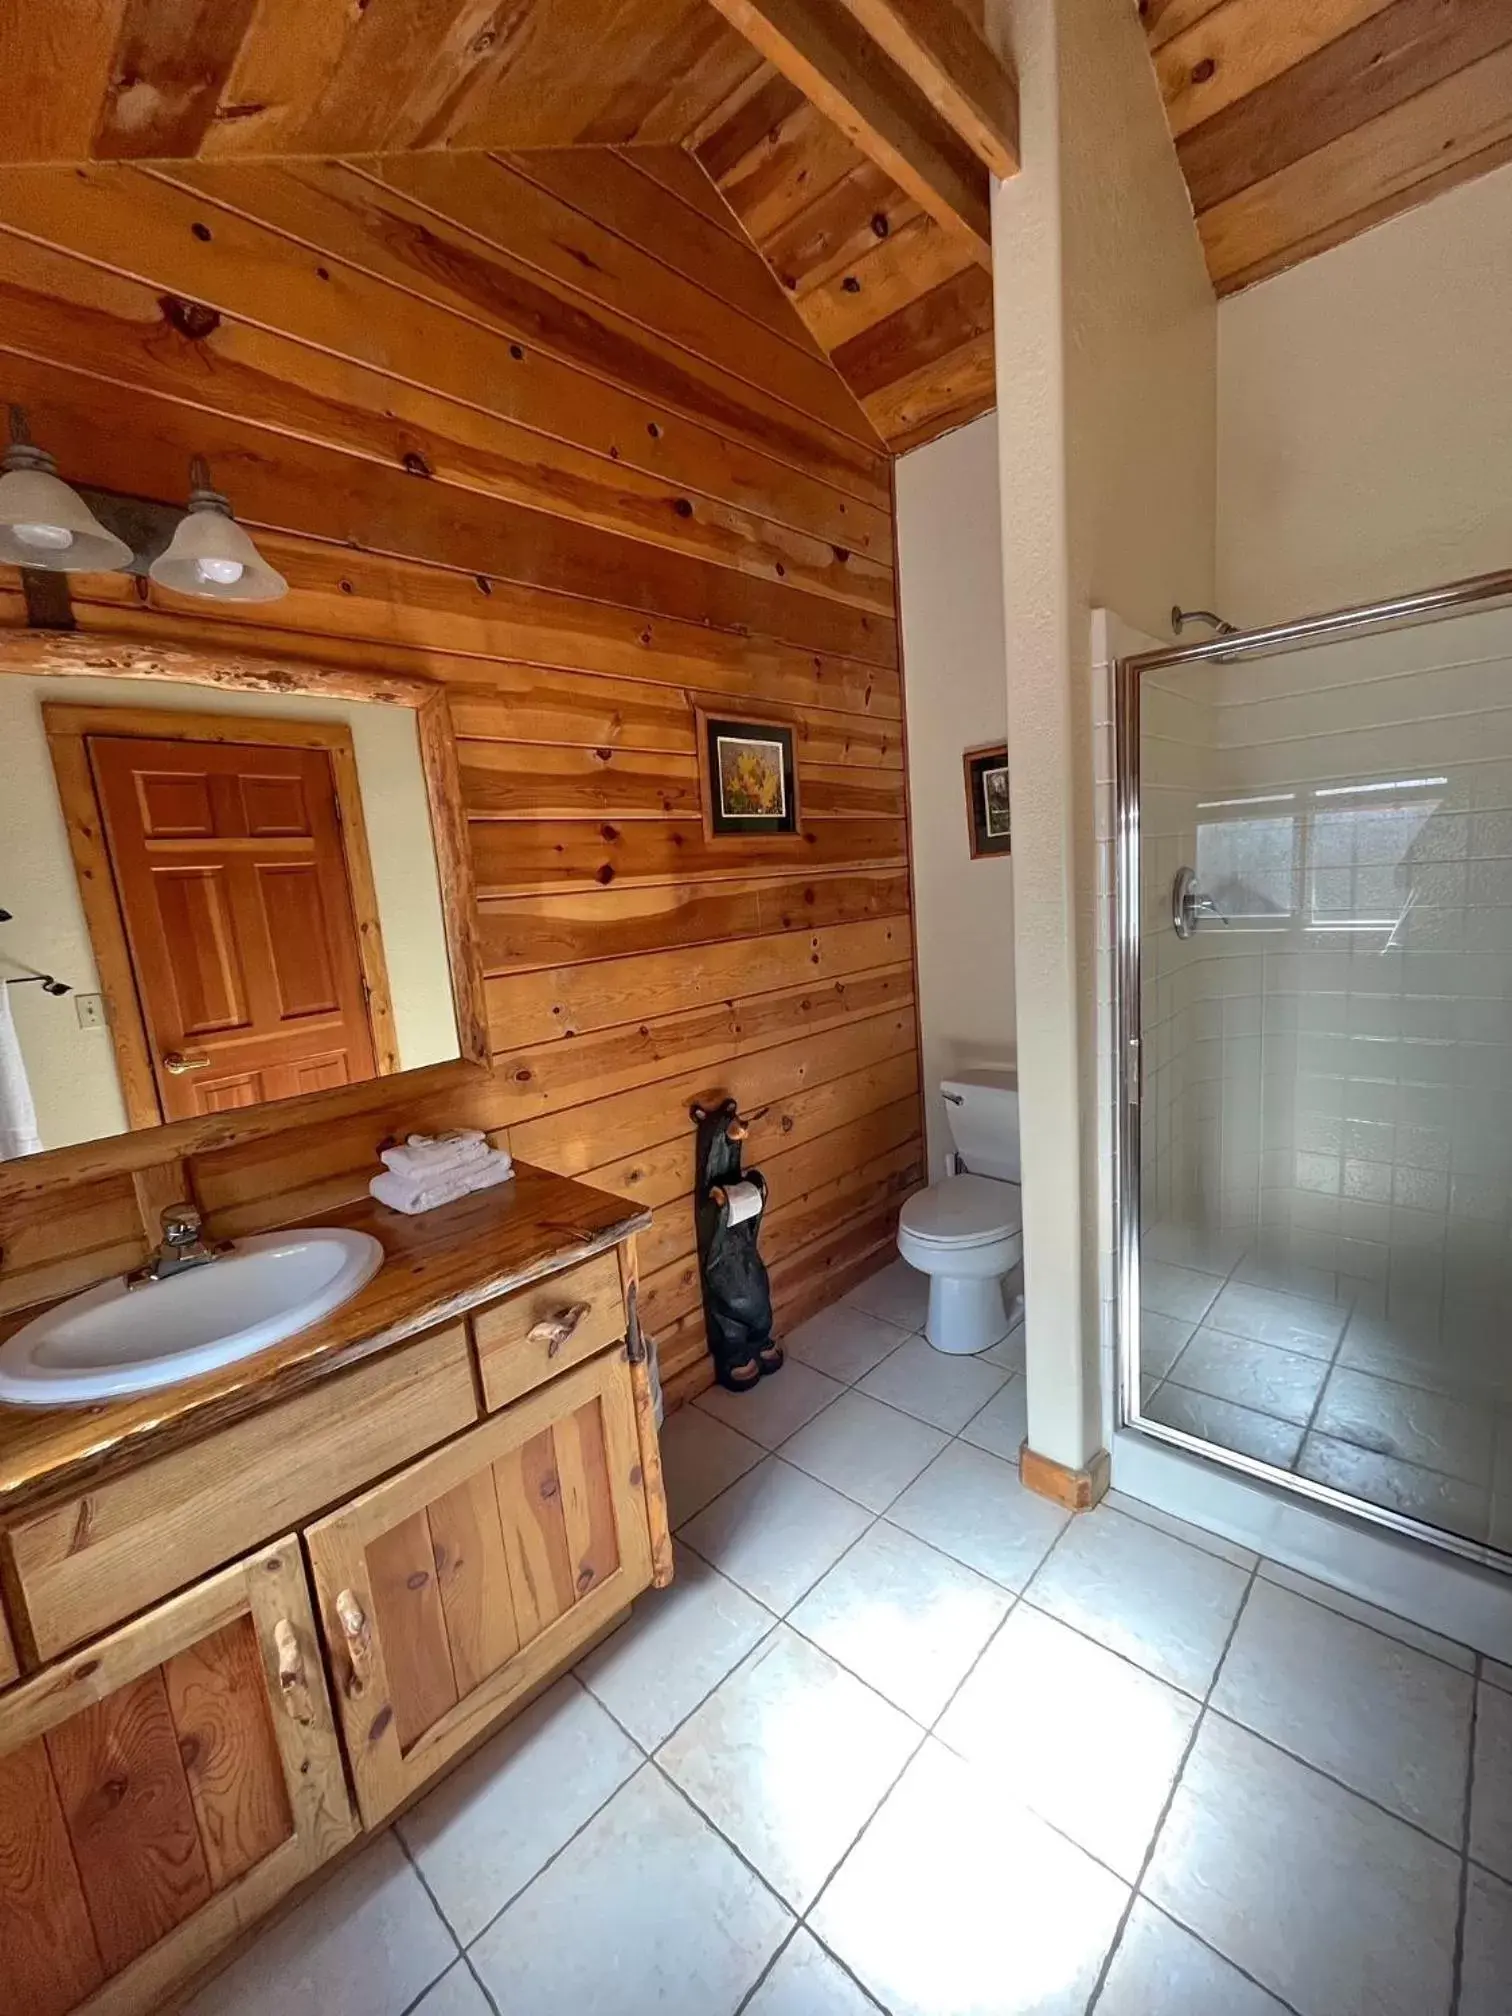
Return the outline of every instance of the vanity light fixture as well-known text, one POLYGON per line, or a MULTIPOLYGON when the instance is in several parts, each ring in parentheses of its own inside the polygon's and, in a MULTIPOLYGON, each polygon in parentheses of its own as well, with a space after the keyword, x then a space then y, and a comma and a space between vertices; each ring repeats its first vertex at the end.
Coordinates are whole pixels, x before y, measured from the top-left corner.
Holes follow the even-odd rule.
POLYGON ((32 442, 23 409, 10 407, 10 441, 0 465, 0 562, 24 568, 67 573, 118 570, 133 560, 130 547, 100 523, 77 492, 57 476, 55 460, 32 442))
POLYGON ((228 498, 211 487, 208 467, 204 459, 196 456, 191 463, 191 488, 186 516, 181 520, 168 547, 149 567, 150 578, 161 586, 186 595, 222 600, 273 601, 287 594, 287 581, 262 557, 249 535, 235 521, 228 498))

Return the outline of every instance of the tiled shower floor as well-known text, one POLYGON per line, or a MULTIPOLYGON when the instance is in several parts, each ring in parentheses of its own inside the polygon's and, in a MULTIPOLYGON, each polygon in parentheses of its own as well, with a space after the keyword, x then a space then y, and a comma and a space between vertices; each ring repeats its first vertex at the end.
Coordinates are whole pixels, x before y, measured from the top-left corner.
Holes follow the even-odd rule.
POLYGON ((1250 1250, 1248 1238, 1161 1225, 1143 1240, 1141 1373, 1146 1417, 1449 1530, 1512 1551, 1512 1379, 1505 1348, 1505 1313, 1466 1314, 1458 1328, 1433 1315, 1385 1314, 1367 1284, 1312 1267, 1294 1267, 1250 1250))
POLYGON ((1020 1487, 1013 1460, 1024 1428, 1019 1337, 975 1361, 942 1359, 917 1337, 921 1282, 898 1264, 793 1335, 791 1364, 751 1396, 709 1395, 668 1422, 664 1445, 679 1548, 675 1587, 642 1598, 630 1623, 201 1993, 193 2016, 734 2016, 1228 2016, 1507 2016, 1512 1997, 1512 1671, 1118 1497, 1074 1523, 1020 1487))

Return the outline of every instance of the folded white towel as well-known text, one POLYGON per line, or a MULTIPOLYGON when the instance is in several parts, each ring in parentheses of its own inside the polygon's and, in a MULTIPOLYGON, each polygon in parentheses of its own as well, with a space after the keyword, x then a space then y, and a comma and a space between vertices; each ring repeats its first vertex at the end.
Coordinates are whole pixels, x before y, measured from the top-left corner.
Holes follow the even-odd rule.
POLYGON ((512 1159, 504 1152, 489 1150, 486 1161, 475 1161, 460 1169, 432 1176, 424 1181, 415 1181, 388 1169, 370 1179, 369 1192, 376 1200, 407 1215, 417 1215, 454 1201, 472 1192, 496 1185, 513 1177, 512 1159))
POLYGON ((427 1178, 444 1178, 464 1166, 485 1161, 492 1152, 482 1130, 462 1129, 438 1136, 411 1135, 404 1144, 381 1151, 381 1158, 388 1168, 408 1179, 418 1181, 427 1178))

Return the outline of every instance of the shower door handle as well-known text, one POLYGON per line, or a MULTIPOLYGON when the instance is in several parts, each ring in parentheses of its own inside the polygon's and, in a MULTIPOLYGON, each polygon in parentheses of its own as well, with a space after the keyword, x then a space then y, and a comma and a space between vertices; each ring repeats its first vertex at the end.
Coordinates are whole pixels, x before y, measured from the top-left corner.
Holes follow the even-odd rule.
POLYGON ((1179 939, 1186 940, 1195 935, 1199 919, 1205 917, 1215 919, 1227 928, 1229 921, 1218 908, 1212 897, 1201 890, 1197 884, 1196 872, 1191 866, 1184 866, 1178 870, 1173 881, 1171 899, 1172 926, 1179 939))

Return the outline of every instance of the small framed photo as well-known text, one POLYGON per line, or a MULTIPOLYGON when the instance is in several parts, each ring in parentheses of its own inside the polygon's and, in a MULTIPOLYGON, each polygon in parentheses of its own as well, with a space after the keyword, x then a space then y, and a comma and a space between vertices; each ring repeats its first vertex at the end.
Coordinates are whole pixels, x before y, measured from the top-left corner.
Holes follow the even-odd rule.
POLYGON ((971 858, 1011 853, 1011 830, 1008 759, 1006 745, 998 744, 969 749, 963 757, 971 858))
POLYGON ((697 709, 705 832, 710 837, 796 837, 800 831, 794 729, 790 723, 749 717, 731 718, 714 716, 697 709))

